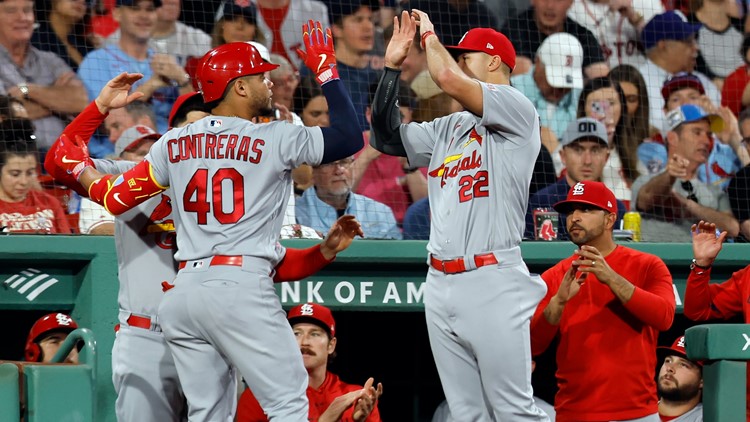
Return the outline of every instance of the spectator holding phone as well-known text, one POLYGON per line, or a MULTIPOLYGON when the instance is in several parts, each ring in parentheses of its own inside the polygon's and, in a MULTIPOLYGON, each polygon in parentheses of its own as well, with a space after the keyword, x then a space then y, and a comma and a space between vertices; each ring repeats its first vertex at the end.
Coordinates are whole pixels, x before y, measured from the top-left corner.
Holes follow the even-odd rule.
POLYGON ((637 146, 640 141, 627 129, 622 115, 626 105, 624 95, 619 85, 608 78, 594 78, 585 83, 579 99, 577 113, 578 117, 590 117, 603 123, 606 129, 610 151, 608 160, 605 164, 601 179, 615 194, 616 198, 624 203, 628 207, 631 200, 631 185, 636 178, 646 170, 644 166, 638 162, 637 153, 637 146))

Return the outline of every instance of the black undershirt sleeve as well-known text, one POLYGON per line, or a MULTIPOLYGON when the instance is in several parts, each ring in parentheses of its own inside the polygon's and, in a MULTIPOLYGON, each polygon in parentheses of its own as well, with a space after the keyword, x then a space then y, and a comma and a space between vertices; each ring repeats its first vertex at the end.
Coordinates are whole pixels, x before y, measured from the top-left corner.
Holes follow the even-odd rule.
POLYGON ((400 135, 401 117, 398 105, 399 78, 401 71, 385 67, 384 71, 379 83, 371 106, 372 112, 371 122, 372 134, 370 137, 370 145, 380 152, 390 155, 407 157, 407 154, 400 135))

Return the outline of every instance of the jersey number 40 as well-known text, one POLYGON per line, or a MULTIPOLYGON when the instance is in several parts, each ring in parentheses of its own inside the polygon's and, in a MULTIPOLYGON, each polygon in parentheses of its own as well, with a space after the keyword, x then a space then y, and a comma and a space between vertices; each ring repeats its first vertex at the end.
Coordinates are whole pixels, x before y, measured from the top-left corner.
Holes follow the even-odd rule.
POLYGON ((244 193, 244 178, 235 168, 220 168, 211 178, 210 187, 211 197, 207 197, 209 184, 208 169, 198 169, 193 175, 187 185, 183 197, 183 206, 185 211, 196 213, 198 225, 207 225, 207 217, 209 212, 213 212, 214 217, 220 224, 234 224, 245 214, 244 193), (226 185, 231 185, 232 193, 232 206, 229 212, 224 212, 223 190, 226 185))

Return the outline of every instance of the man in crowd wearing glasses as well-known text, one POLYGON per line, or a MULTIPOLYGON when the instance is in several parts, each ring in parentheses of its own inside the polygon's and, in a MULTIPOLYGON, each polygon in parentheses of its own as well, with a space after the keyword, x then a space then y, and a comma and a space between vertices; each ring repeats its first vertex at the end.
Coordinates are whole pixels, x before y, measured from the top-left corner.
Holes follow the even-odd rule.
POLYGON ((713 133, 721 132, 725 122, 720 116, 706 113, 701 107, 691 104, 686 104, 669 112, 666 116, 666 139, 668 158, 666 169, 657 175, 641 175, 632 186, 633 199, 630 204, 632 208, 643 213, 641 232, 643 241, 682 242, 691 242, 691 225, 700 220, 713 221, 721 231, 727 231, 730 237, 735 237, 739 232, 739 223, 732 213, 727 195, 718 186, 701 182, 697 176, 698 167, 707 162, 711 150, 713 133))
POLYGON ((318 231, 326 232, 330 222, 335 221, 340 216, 346 214, 355 215, 360 222, 366 238, 379 239, 402 239, 402 235, 391 208, 384 204, 364 196, 352 192, 352 167, 354 163, 353 156, 330 163, 321 165, 313 168, 313 188, 306 189, 301 197, 297 198, 295 211, 298 224, 310 227, 318 231))

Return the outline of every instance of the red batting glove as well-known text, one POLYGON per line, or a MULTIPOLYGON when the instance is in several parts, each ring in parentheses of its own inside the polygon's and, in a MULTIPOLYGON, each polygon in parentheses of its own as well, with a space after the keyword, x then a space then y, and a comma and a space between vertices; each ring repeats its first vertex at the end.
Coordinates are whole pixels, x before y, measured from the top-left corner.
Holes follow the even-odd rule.
POLYGON ((86 167, 94 167, 94 164, 90 157, 86 143, 80 136, 75 136, 75 140, 71 140, 66 134, 62 134, 57 143, 57 147, 54 152, 55 165, 74 177, 77 181, 86 167))
POLYGON ((305 51, 296 48, 297 54, 304 63, 310 69, 316 74, 316 78, 320 85, 335 79, 339 79, 331 30, 327 27, 324 33, 320 21, 313 22, 311 19, 307 24, 303 24, 302 28, 303 32, 303 42, 305 46, 305 51))

